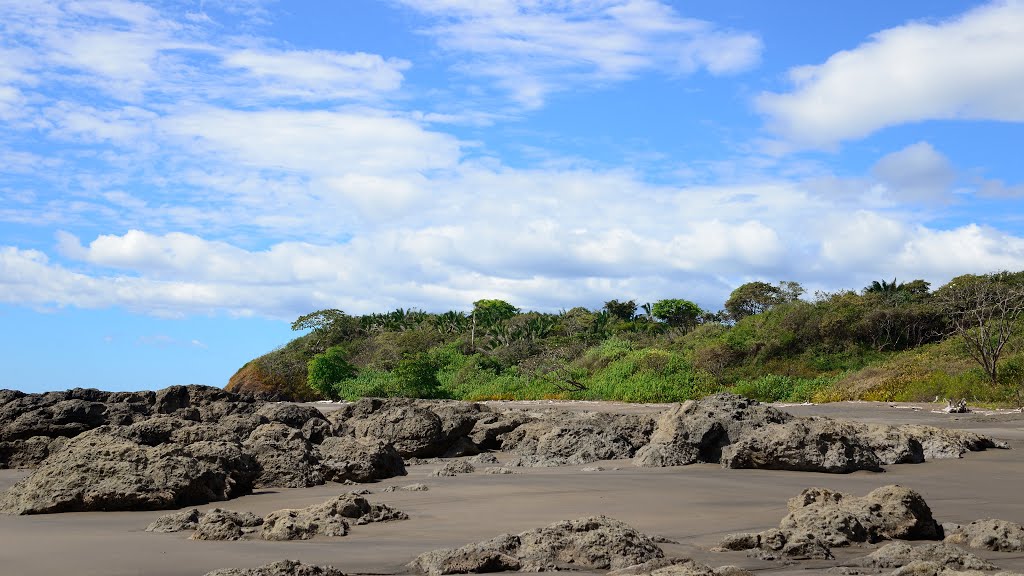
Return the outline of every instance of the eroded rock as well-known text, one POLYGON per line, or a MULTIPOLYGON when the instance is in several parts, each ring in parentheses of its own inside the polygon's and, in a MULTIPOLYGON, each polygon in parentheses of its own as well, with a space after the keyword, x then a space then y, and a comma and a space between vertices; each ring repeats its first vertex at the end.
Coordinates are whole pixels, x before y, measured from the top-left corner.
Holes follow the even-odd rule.
POLYGON ((651 539, 624 523, 605 516, 597 516, 557 522, 546 527, 515 534, 507 534, 456 549, 443 549, 421 554, 408 567, 429 574, 453 574, 492 571, 543 571, 570 567, 574 569, 619 569, 644 563, 663 556, 663 552, 651 539))
POLYGON ((296 561, 284 560, 256 568, 244 569, 221 569, 210 572, 204 576, 346 576, 343 572, 330 566, 307 565, 296 561))
POLYGON ((973 548, 1004 552, 1024 552, 1024 526, 1018 523, 995 519, 981 519, 960 527, 946 537, 945 541, 950 543, 967 545, 973 548))

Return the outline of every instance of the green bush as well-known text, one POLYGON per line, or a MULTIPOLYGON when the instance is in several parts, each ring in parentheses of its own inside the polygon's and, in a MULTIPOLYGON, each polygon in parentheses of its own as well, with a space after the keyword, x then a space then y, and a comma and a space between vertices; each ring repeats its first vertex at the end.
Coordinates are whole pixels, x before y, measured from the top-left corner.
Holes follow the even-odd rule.
POLYGON ((345 382, 355 378, 357 371, 355 367, 347 361, 345 351, 342 346, 333 346, 322 353, 314 355, 307 365, 307 385, 327 399, 337 400, 342 396, 345 382))

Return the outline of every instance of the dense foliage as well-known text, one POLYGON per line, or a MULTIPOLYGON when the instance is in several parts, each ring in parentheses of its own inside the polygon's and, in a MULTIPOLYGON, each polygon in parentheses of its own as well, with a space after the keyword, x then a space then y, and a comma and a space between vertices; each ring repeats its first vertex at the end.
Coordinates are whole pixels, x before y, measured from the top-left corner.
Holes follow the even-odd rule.
POLYGON ((688 299, 672 298, 637 306, 635 301, 610 300, 597 310, 578 307, 553 314, 521 310, 502 299, 477 300, 470 312, 450 311, 437 314, 411 309, 355 317, 330 308, 297 318, 292 329, 309 331, 286 345, 246 364, 230 381, 228 388, 297 399, 402 396, 467 399, 598 399, 650 402, 681 401, 725 389, 767 401, 825 401, 857 398, 892 401, 958 397, 973 401, 1020 403, 1024 378, 1024 273, 1004 273, 961 276, 933 292, 922 279, 905 283, 874 281, 862 290, 821 293, 802 300, 803 288, 795 282, 751 282, 735 288, 721 312, 704 311, 688 299))

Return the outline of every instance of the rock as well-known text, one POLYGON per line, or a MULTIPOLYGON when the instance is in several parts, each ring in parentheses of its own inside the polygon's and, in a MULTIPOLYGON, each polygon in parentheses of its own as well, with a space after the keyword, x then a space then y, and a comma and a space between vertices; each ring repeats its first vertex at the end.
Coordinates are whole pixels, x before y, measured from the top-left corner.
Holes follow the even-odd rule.
POLYGON ((721 456, 722 466, 729 468, 748 468, 837 473, 848 473, 860 470, 881 471, 881 463, 875 453, 858 436, 858 427, 845 422, 830 419, 804 418, 781 423, 774 423, 761 427, 757 434, 748 433, 730 446, 723 448, 721 456))
POLYGON ((661 549, 649 538, 622 522, 602 515, 555 523, 546 527, 515 534, 506 534, 485 541, 455 549, 443 549, 421 554, 408 567, 429 574, 449 574, 504 570, 541 571, 570 568, 578 570, 595 570, 620 569, 650 561, 663 556, 661 549))
POLYGON ((793 560, 822 559, 833 559, 830 546, 812 533, 798 530, 780 529, 771 529, 760 533, 747 533, 733 534, 726 536, 715 550, 720 551, 758 551, 753 555, 766 560, 788 559, 793 560))
POLYGON ((636 466, 656 467, 685 465, 700 462, 721 462, 722 449, 746 435, 758 435, 761 429, 771 424, 781 424, 793 419, 793 415, 736 395, 723 393, 714 395, 695 401, 691 400, 664 411, 658 419, 649 444, 639 449, 633 459, 636 466))
POLYGON ((156 532, 163 533, 176 532, 190 530, 195 530, 203 514, 196 508, 189 509, 161 516, 146 528, 146 532, 156 532))
POLYGON ((316 448, 322 467, 324 479, 339 482, 349 481, 358 482, 371 482, 376 480, 406 475, 406 469, 401 455, 390 445, 378 440, 368 438, 358 439, 350 437, 328 437, 316 448))
POLYGON ((190 536, 190 540, 214 540, 218 541, 231 540, 240 540, 253 533, 263 524, 264 520, 249 512, 241 513, 218 508, 214 508, 201 515, 197 523, 195 532, 190 536))
POLYGON ((510 460, 505 464, 509 467, 518 467, 537 468, 567 466, 565 459, 545 457, 537 455, 524 455, 510 460))
POLYGON ((486 467, 483 472, 485 474, 495 474, 499 475, 518 474, 515 470, 505 467, 486 467))
POLYGON ((244 449, 253 457, 260 467, 260 473, 256 482, 256 487, 308 487, 323 484, 325 480, 318 455, 314 450, 313 445, 302 435, 301 431, 281 423, 273 422, 257 427, 243 443, 244 449))
POLYGON ((407 519, 407 514, 384 505, 371 504, 361 496, 353 494, 343 494, 324 503, 301 509, 289 509, 272 512, 264 518, 261 536, 264 540, 283 540, 310 539, 316 536, 338 537, 348 535, 350 520, 357 524, 407 519))
POLYGON ((328 421, 320 411, 314 407, 310 406, 303 406, 287 403, 267 403, 258 409, 255 415, 265 417, 268 421, 281 423, 289 427, 297 429, 302 429, 311 420, 323 422, 329 426, 328 421))
POLYGON ((970 431, 951 429, 947 429, 923 425, 906 425, 899 427, 920 442, 923 448, 925 460, 931 460, 953 458, 961 458, 965 453, 973 451, 981 451, 994 448, 1001 449, 1009 448, 1006 443, 970 431))
POLYGON ((345 423, 354 433, 356 438, 372 437, 390 443, 404 457, 412 456, 417 457, 440 456, 448 448, 447 439, 443 433, 441 419, 428 409, 412 406, 399 406, 374 413, 362 419, 352 419, 345 423))
POLYGON ((386 487, 382 490, 383 492, 408 491, 429 491, 430 487, 425 484, 419 483, 415 483, 400 487, 392 485, 386 487))
POLYGON ((993 570, 997 567, 984 560, 957 547, 943 543, 930 543, 916 547, 904 542, 894 542, 881 547, 867 556, 855 562, 858 566, 887 569, 903 567, 916 562, 925 562, 939 566, 943 569, 962 570, 993 570))
POLYGON ((471 457, 466 460, 473 465, 496 465, 500 462, 495 455, 490 453, 483 453, 471 457))
POLYGON ((590 467, 586 467, 580 468, 581 472, 601 472, 605 470, 606 469, 600 466, 588 466, 590 467))
POLYGON ((607 576, 752 576, 752 573, 733 566, 725 566, 718 568, 712 568, 688 558, 660 558, 637 565, 622 569, 609 572, 607 576))
POLYGON ((461 460, 455 460, 447 463, 432 472, 432 476, 455 476, 459 474, 466 474, 475 472, 475 467, 467 461, 461 460))
POLYGON ((204 576, 346 576, 341 571, 329 566, 306 565, 296 561, 285 560, 250 569, 222 569, 209 572, 204 576))
POLYGON ((52 453, 58 452, 66 443, 66 439, 62 437, 51 438, 44 436, 34 436, 29 438, 10 441, 0 442, 0 468, 36 468, 52 453))
POLYGON ((502 436, 502 449, 522 455, 561 460, 568 464, 586 464, 599 460, 632 458, 638 449, 647 444, 655 422, 646 416, 593 413, 576 413, 564 412, 523 424, 502 436))
POLYGON ((850 423, 858 427, 857 438, 872 451, 882 465, 901 464, 913 464, 925 462, 925 453, 920 440, 911 433, 905 427, 880 424, 850 423))
POLYGON ((804 490, 801 494, 789 501, 789 513, 780 523, 780 529, 808 532, 831 546, 846 546, 853 542, 875 542, 892 539, 915 540, 938 540, 942 538, 942 528, 933 518, 930 509, 920 495, 912 490, 896 485, 890 485, 879 488, 860 498, 824 489, 813 488, 804 490))
POLYGON ((995 519, 981 519, 960 527, 946 537, 945 542, 967 545, 973 548, 1004 552, 1024 552, 1024 526, 1018 523, 995 519))
POLYGON ((259 470, 252 459, 243 453, 239 445, 225 442, 199 442, 186 446, 174 445, 146 446, 116 435, 111 427, 103 427, 82 434, 68 441, 63 449, 47 458, 33 474, 17 483, 0 497, 0 511, 17 514, 32 514, 80 511, 172 509, 190 505, 230 499, 250 492, 259 470))
POLYGON ((534 419, 530 416, 519 411, 499 413, 495 412, 480 414, 471 431, 469 437, 476 445, 485 450, 497 450, 502 449, 502 437, 522 425, 534 419))

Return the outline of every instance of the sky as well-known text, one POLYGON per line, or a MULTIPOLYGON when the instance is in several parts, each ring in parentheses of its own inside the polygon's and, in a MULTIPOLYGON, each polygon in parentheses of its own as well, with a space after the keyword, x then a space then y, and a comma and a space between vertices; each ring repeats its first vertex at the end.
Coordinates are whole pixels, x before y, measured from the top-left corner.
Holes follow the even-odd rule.
POLYGON ((187 382, 222 386, 243 363, 291 340, 290 321, 324 307, 359 314, 405 308, 466 311, 480 298, 502 298, 527 311, 600 306, 608 300, 687 298, 713 311, 743 282, 796 280, 813 292, 861 288, 876 279, 926 279, 937 287, 958 274, 1024 269, 1024 0, 984 2, 925 1, 549 0, 55 0, 0 0, 0 387, 37 391, 83 386, 114 390, 154 389, 187 382))

